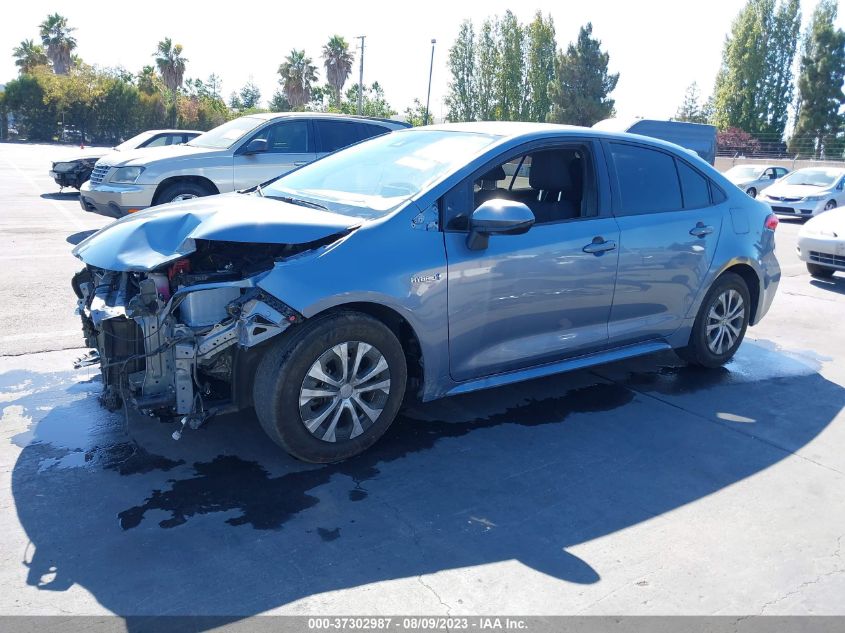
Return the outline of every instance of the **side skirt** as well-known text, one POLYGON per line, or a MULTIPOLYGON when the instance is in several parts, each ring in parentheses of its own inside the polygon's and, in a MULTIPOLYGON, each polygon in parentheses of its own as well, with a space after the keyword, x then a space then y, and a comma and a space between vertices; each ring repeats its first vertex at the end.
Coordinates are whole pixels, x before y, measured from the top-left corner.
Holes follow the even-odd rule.
POLYGON ((664 341, 650 341, 633 345, 599 352, 533 367, 494 375, 463 382, 446 391, 445 396, 449 396, 471 392, 561 373, 657 352, 672 349, 671 345, 664 341))

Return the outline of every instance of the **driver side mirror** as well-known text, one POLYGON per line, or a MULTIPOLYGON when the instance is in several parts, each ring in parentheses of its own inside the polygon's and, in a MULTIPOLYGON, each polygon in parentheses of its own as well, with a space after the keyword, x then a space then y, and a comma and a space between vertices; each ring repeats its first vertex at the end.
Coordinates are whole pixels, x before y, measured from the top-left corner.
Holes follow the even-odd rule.
POLYGON ((516 235, 526 233, 535 222, 534 214, 525 204, 503 199, 491 199, 478 206, 469 218, 469 232, 467 238, 467 247, 471 250, 483 250, 487 248, 490 235, 516 235))
POLYGON ((252 139, 247 145, 243 153, 246 155, 248 155, 266 152, 268 148, 268 143, 266 139, 252 139))

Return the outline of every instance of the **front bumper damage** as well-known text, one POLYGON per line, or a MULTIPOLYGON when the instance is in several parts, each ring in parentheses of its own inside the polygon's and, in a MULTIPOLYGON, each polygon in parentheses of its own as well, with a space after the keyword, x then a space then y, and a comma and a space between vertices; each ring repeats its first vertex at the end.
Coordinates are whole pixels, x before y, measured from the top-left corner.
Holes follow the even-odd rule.
POLYGON ((210 276, 185 273, 179 261, 165 271, 148 273, 106 271, 89 266, 72 278, 86 343, 97 352, 84 364, 100 363, 103 382, 102 405, 113 411, 126 404, 146 414, 166 419, 178 418, 196 428, 212 415, 249 406, 250 395, 238 389, 251 365, 250 358, 266 342, 302 320, 300 314, 256 286, 262 274, 227 281, 195 282, 210 276))

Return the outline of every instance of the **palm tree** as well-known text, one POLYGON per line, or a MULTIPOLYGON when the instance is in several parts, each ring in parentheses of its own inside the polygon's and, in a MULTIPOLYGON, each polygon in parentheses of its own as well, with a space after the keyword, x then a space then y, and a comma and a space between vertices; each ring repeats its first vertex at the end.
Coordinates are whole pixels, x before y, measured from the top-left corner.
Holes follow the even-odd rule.
POLYGON ((15 64, 19 69, 21 74, 29 73, 34 68, 41 65, 48 65, 49 59, 42 46, 34 43, 32 39, 22 41, 20 45, 13 50, 13 56, 15 59, 15 64))
POLYGON ((181 44, 173 44, 172 39, 168 37, 158 43, 157 50, 153 55, 155 58, 156 64, 167 88, 171 91, 175 93, 182 84, 187 60, 181 56, 183 48, 181 44))
POLYGON ((46 54, 52 62, 55 74, 64 75, 68 73, 72 64, 71 54, 77 45, 76 40, 70 35, 75 29, 68 26, 67 18, 56 13, 47 17, 40 25, 40 34, 43 45, 46 49, 46 54))
POLYGON ((293 110, 302 109, 311 99, 312 84, 317 80, 316 69, 312 62, 312 58, 306 57, 304 49, 299 51, 293 49, 280 66, 278 72, 281 77, 280 81, 284 94, 293 110))
POLYGON ((341 92, 344 85, 351 73, 352 69, 353 57, 349 50, 349 46, 343 37, 335 34, 323 48, 322 55, 326 72, 327 80, 334 93, 335 105, 339 108, 341 100, 341 92))

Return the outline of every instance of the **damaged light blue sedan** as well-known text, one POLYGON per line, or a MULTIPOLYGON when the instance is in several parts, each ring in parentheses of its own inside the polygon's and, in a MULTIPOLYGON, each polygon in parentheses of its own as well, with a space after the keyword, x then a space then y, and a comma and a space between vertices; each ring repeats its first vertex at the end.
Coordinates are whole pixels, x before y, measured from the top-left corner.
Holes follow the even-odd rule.
POLYGON ((640 136, 545 124, 479 123, 433 126, 394 132, 337 152, 253 190, 164 205, 121 219, 80 243, 73 252, 86 266, 73 279, 87 344, 95 350, 85 361, 101 366, 106 408, 125 406, 179 422, 194 429, 213 415, 253 406, 266 433, 294 457, 313 462, 334 462, 363 452, 385 433, 407 395, 425 401, 672 348, 691 363, 714 368, 731 359, 749 326, 761 321, 773 300, 781 273, 773 250, 776 219, 767 206, 748 197, 701 159, 674 145, 640 136))

